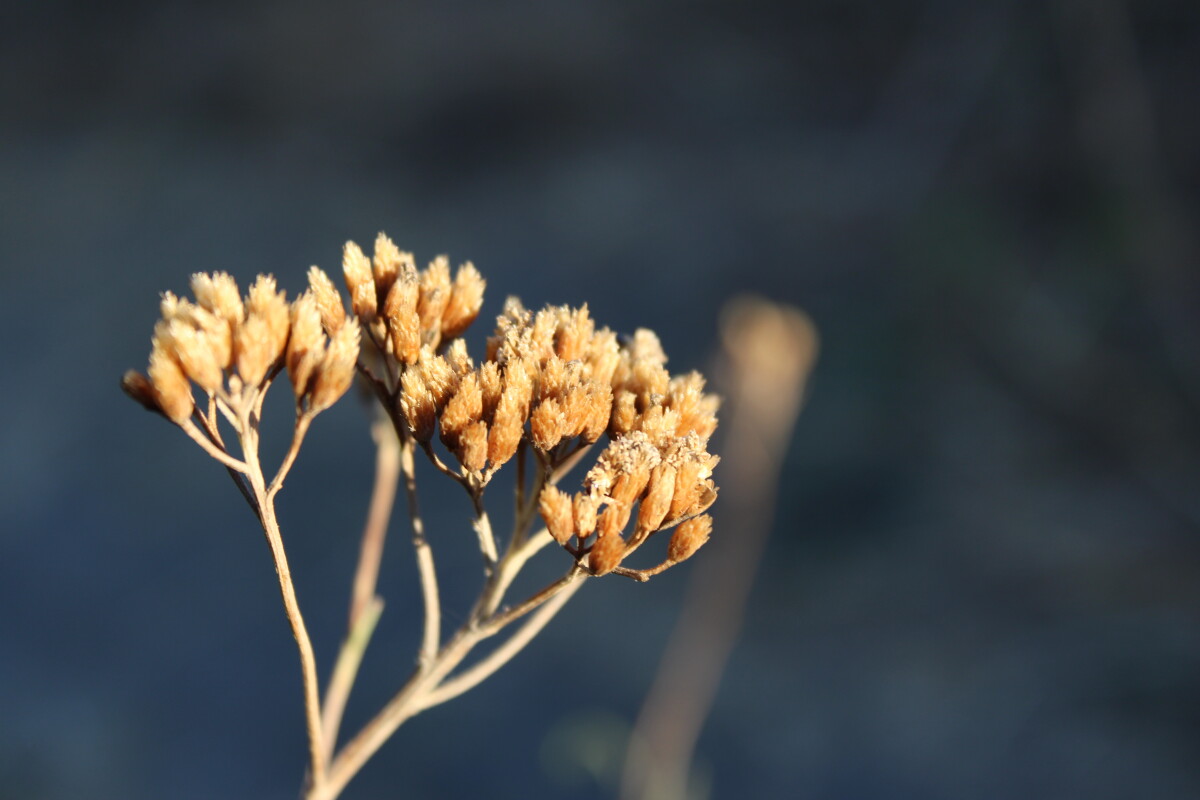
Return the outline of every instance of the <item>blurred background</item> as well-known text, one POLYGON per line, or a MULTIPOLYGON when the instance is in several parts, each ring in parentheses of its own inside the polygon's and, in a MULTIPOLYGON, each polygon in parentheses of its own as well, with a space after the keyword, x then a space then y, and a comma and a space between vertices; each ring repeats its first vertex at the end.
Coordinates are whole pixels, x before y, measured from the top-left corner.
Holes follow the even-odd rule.
MULTIPOLYGON (((806 308, 821 331, 822 351, 782 474, 775 520, 741 635, 697 750, 693 785, 713 797, 897 798, 1200 797, 1200 293, 1196 219, 1200 174, 1200 6, 1181 0, 814 2, 70 3, 8 3, 0 14, 0 332, 3 336, 0 519, 0 797, 295 798, 305 759, 298 665, 262 535, 222 470, 175 430, 120 395, 120 373, 144 365, 160 290, 185 291, 192 271, 273 272, 293 295, 311 263, 336 273, 346 238, 369 244, 382 229, 423 263, 438 253, 476 262, 490 283, 476 345, 510 292, 530 304, 584 302, 613 329, 655 328, 676 370, 707 369, 717 345, 717 312, 729 297, 748 290, 806 308)), ((346 798, 613 798, 622 748, 682 604, 690 563, 643 585, 612 578, 589 584, 530 648, 483 687, 404 726, 350 787, 346 798)), ((340 638, 372 470, 366 406, 346 401, 320 418, 281 499, 282 524, 323 672, 340 638)), ((420 607, 410 548, 397 518, 380 588, 388 603, 347 716, 353 729, 403 680, 414 656, 420 607)), ((422 489, 445 589, 448 625, 465 615, 479 583, 466 502, 426 472, 422 489)), ((739 523, 718 508, 718 537, 738 537, 739 523)), ((286 423, 284 390, 267 412, 286 423)))

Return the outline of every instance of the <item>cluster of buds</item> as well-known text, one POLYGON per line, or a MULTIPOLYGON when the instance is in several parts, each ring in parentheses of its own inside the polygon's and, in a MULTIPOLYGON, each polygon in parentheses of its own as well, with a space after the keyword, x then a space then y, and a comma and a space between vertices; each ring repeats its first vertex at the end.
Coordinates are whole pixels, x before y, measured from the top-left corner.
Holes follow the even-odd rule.
MULTIPOLYGON (((423 350, 434 352, 463 333, 476 318, 482 305, 485 281, 471 263, 460 265, 452 280, 448 258, 440 255, 423 270, 416 270, 413 254, 399 250, 385 234, 380 233, 375 241, 373 257, 369 258, 355 242, 346 242, 343 253, 343 274, 350 297, 350 308, 382 356, 402 365, 412 365, 421 360, 423 350)), ((347 316, 341 299, 329 277, 315 265, 309 272, 310 288, 316 298, 324 327, 331 334, 341 327, 347 316)))
POLYGON ((538 507, 551 535, 594 575, 612 572, 653 534, 675 527, 665 561, 650 570, 622 570, 643 578, 687 558, 707 540, 712 520, 702 514, 717 497, 711 474, 719 459, 706 451, 716 424, 717 398, 705 392, 700 373, 671 377, 657 336, 644 328, 625 340, 595 324, 586 307, 551 306, 530 312, 515 297, 507 300, 479 365, 471 359, 460 336, 479 314, 486 282, 469 262, 452 276, 447 258, 439 256, 422 271, 381 232, 370 258, 353 241, 344 245, 343 268, 348 304, 325 272, 314 266, 308 273, 309 288, 289 306, 271 278, 260 276, 243 301, 232 278, 223 273, 193 276, 194 303, 165 294, 147 376, 130 372, 124 383, 134 397, 181 424, 194 410, 190 380, 211 396, 226 399, 265 383, 286 364, 301 412, 317 413, 344 395, 358 369, 375 388, 402 436, 410 436, 429 451, 436 435, 461 467, 461 481, 478 492, 526 444, 534 451, 542 476, 538 507), (553 485, 584 451, 606 434, 610 441, 573 496, 553 485))
POLYGON ((160 305, 161 317, 155 326, 147 374, 130 371, 123 377, 123 387, 134 399, 181 425, 189 420, 195 407, 192 384, 231 407, 240 407, 245 401, 253 401, 286 361, 299 405, 314 414, 336 402, 352 384, 359 347, 358 325, 347 326, 330 339, 323 331, 318 318, 314 327, 315 300, 308 292, 290 306, 270 275, 259 275, 243 299, 234 278, 223 272, 192 275, 193 301, 165 292, 160 305))

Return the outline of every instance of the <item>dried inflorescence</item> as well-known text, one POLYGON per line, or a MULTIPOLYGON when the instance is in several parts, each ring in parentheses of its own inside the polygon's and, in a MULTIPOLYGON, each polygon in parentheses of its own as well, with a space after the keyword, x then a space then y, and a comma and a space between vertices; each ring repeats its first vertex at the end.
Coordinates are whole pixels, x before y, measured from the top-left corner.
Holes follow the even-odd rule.
POLYGON ((243 299, 234 279, 225 272, 197 273, 191 279, 194 301, 164 292, 160 306, 161 316, 155 327, 147 375, 129 371, 123 379, 123 388, 138 401, 181 425, 190 421, 195 405, 192 383, 206 395, 221 400, 230 409, 252 403, 286 361, 302 413, 314 414, 330 406, 346 392, 353 380, 359 348, 358 324, 346 326, 329 338, 324 332, 318 318, 312 325, 317 306, 311 291, 289 305, 272 276, 260 274, 243 299))
POLYGON ((594 575, 611 572, 655 533, 675 527, 665 560, 649 570, 621 570, 641 580, 689 557, 707 539, 712 521, 701 515, 716 497, 711 474, 718 460, 706 450, 716 424, 717 398, 704 392, 704 378, 697 372, 671 377, 659 339, 646 328, 621 341, 609 328, 597 327, 587 307, 549 306, 533 313, 514 298, 507 299, 479 364, 471 360, 461 336, 481 310, 485 281, 469 262, 452 274, 444 255, 418 271, 413 257, 380 233, 370 257, 352 241, 345 245, 342 264, 348 304, 328 275, 315 265, 308 272, 308 289, 289 306, 271 278, 261 276, 244 299, 227 273, 193 276, 194 303, 165 293, 146 377, 130 372, 124 386, 135 398, 181 424, 193 413, 192 382, 210 396, 232 396, 263 385, 286 365, 301 413, 318 413, 346 393, 356 368, 375 389, 402 436, 410 436, 436 460, 431 444, 437 438, 459 464, 459 480, 479 494, 499 468, 528 446, 540 470, 535 501, 551 535, 594 575), (605 434, 609 441, 573 495, 558 489, 554 483, 605 434))

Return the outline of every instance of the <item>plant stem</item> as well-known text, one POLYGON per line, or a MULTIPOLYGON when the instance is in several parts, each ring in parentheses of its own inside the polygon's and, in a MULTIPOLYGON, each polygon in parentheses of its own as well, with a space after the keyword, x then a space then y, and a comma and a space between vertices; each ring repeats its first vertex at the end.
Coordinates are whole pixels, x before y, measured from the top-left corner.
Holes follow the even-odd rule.
POLYGON ((414 441, 408 437, 400 452, 400 463, 404 478, 412 531, 412 540, 420 577, 425 615, 422 640, 418 657, 419 664, 427 664, 437 652, 441 635, 440 596, 432 550, 425 536, 423 519, 420 514, 415 480, 414 441))

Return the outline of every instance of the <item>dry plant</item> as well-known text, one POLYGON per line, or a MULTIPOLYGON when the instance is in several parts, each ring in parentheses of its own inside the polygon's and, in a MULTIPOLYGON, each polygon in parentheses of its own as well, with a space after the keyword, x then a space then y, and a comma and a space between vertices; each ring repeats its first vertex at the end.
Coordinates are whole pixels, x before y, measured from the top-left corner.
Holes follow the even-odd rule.
POLYGON ((271 276, 259 276, 244 299, 233 278, 222 272, 192 276, 193 301, 164 293, 146 375, 130 370, 122 381, 127 394, 172 422, 227 470, 262 526, 277 573, 285 611, 299 648, 309 752, 305 799, 332 800, 403 722, 478 685, 524 648, 589 577, 616 573, 642 582, 691 556, 709 537, 712 521, 705 513, 717 495, 711 476, 718 459, 707 451, 718 404, 698 372, 672 378, 656 334, 642 328, 626 340, 591 320, 587 307, 550 306, 533 313, 509 297, 481 360, 473 361, 460 337, 481 311, 485 281, 469 262, 452 274, 447 258, 439 257, 422 271, 382 233, 370 258, 353 242, 345 244, 343 267, 350 308, 325 272, 310 268, 308 289, 290 304, 271 276), (352 587, 348 627, 324 690, 288 563, 275 503, 315 417, 345 395, 357 375, 378 400, 376 478, 352 587), (424 605, 424 622, 415 669, 402 687, 351 739, 337 747, 342 715, 383 605, 376 586, 393 499, 401 479, 406 489, 410 527, 424 605), (417 450, 444 477, 459 484, 472 503, 472 526, 482 558, 482 588, 462 626, 444 638, 435 558, 416 501, 417 450), (273 472, 260 461, 260 420, 267 391, 285 369, 292 385, 296 410, 291 444, 273 472), (528 560, 552 542, 565 552, 563 575, 528 597, 509 603, 505 594, 528 560), (498 541, 485 502, 486 491, 499 469, 515 465, 515 513, 510 535, 498 541), (657 533, 671 529, 664 558, 646 568, 627 566, 626 559, 657 533), (558 483, 606 435, 607 441, 575 492, 559 489, 558 483), (508 636, 485 656, 464 664, 473 647, 504 631, 508 636))

